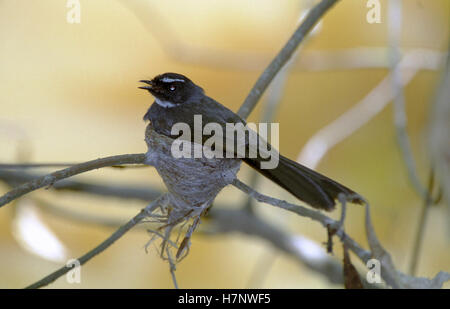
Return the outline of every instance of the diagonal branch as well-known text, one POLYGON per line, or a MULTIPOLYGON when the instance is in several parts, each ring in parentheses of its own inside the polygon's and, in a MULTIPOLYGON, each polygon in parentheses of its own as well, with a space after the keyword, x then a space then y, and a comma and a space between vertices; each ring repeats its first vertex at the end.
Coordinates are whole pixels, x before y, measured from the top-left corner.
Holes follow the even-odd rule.
MULTIPOLYGON (((264 203, 292 212, 303 217, 309 218, 322 224, 326 228, 330 227, 333 228, 339 228, 340 222, 337 221, 330 218, 319 211, 310 209, 299 205, 294 204, 262 194, 254 190, 236 178, 235 181, 231 184, 246 194, 254 198, 258 201, 264 203)), ((371 258, 372 253, 364 249, 355 241, 351 237, 344 233, 342 229, 338 229, 336 233, 348 247, 352 251, 365 263, 371 258)))
POLYGON ((394 121, 396 132, 398 145, 406 167, 409 179, 413 187, 424 200, 428 199, 428 192, 419 177, 417 170, 407 129, 406 101, 404 87, 402 80, 401 66, 397 65, 401 60, 400 43, 402 32, 403 9, 401 0, 390 0, 388 8, 388 15, 389 53, 391 65, 392 82, 391 87, 392 87, 394 111, 394 121))
POLYGON ((258 201, 293 212, 301 216, 309 218, 320 223, 327 228, 332 228, 337 230, 335 234, 339 237, 343 244, 347 246, 349 250, 354 252, 365 265, 372 258, 377 259, 381 265, 381 277, 385 280, 387 284, 394 288, 442 288, 443 283, 450 280, 450 274, 445 272, 440 272, 432 279, 409 276, 400 272, 396 269, 389 253, 383 248, 376 235, 372 223, 370 213, 370 205, 366 203, 365 215, 366 235, 371 251, 365 250, 355 241, 340 228, 341 223, 330 218, 318 211, 309 209, 305 207, 264 195, 252 189, 237 179, 232 183, 235 187, 254 198, 258 201))
MULTIPOLYGON (((291 257, 300 264, 324 276, 332 283, 340 284, 344 283, 341 263, 326 253, 318 243, 301 236, 292 234, 277 225, 271 223, 265 219, 250 213, 244 210, 240 207, 233 209, 235 205, 216 203, 210 210, 207 218, 211 220, 207 228, 196 231, 198 235, 211 236, 221 234, 239 233, 244 236, 249 236, 256 237, 264 241, 280 252, 286 254, 291 257)), ((97 216, 76 210, 68 209, 59 205, 55 205, 45 200, 35 199, 36 205, 40 210, 57 217, 85 224, 92 224, 113 228, 117 228, 123 224, 122 220, 112 219, 102 216, 97 216)), ((155 199, 150 197, 144 199, 139 195, 133 196, 135 191, 133 187, 128 198, 133 198, 133 197, 147 201, 155 199)), ((131 188, 124 186, 122 190, 124 192, 131 188)), ((148 230, 148 227, 141 226, 140 230, 148 230)), ((139 229, 138 225, 134 230, 139 229)))
POLYGON ((341 263, 333 257, 329 256, 321 246, 315 242, 299 235, 294 235, 286 231, 281 227, 270 222, 254 214, 241 209, 236 210, 231 207, 219 207, 216 206, 211 209, 209 216, 212 220, 213 225, 212 229, 208 230, 207 235, 228 234, 235 232, 263 240, 281 253, 287 254, 302 265, 313 271, 324 276, 332 283, 341 284, 344 282, 341 263))
MULTIPOLYGON (((99 245, 82 256, 78 260, 80 266, 84 264, 94 257, 98 254, 102 252, 110 246, 132 228, 148 216, 154 210, 158 207, 166 202, 167 198, 167 193, 154 200, 148 206, 141 210, 138 214, 125 224, 118 229, 109 237, 99 245)), ((27 287, 31 289, 43 287, 53 282, 76 267, 72 264, 69 266, 64 266, 47 276, 31 285, 27 287)))

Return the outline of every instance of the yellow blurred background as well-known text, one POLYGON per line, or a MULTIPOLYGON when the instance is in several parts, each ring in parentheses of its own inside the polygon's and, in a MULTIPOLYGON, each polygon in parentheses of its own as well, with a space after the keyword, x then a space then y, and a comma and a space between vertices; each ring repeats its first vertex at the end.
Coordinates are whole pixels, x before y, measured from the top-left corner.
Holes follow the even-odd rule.
MULTIPOLYGON (((56 0, 31 1, 19 0, 1 0, 0 5, 0 162, 80 162, 117 154, 145 152, 143 115, 153 100, 147 93, 137 89, 138 81, 165 72, 182 72, 204 88, 207 94, 233 110, 237 110, 259 75, 295 29, 301 11, 308 1, 292 0, 229 0, 225 1, 197 0, 139 1, 81 0, 81 23, 68 24, 66 1, 56 0)), ((317 170, 355 189, 371 202, 373 220, 378 236, 400 270, 407 272, 422 204, 421 200, 410 184, 405 166, 396 141, 393 110, 390 103, 382 112, 326 155, 317 170)), ((276 288, 339 288, 284 254, 278 252, 262 240, 237 234, 214 236, 195 235, 189 256, 178 265, 176 274, 181 288, 238 288, 253 287, 276 288), (258 264, 267 256, 275 258, 263 282, 248 284, 258 264)), ((290 71, 275 121, 280 123, 280 152, 294 160, 311 136, 364 98, 389 72, 386 58, 384 67, 309 71, 296 64, 290 71)), ((40 190, 19 202, 0 208, 0 288, 22 287, 43 277, 62 265, 31 254, 20 246, 12 233, 19 203, 35 203, 35 197, 65 208, 127 221, 146 203, 47 190, 40 190)), ((81 284, 70 284, 61 279, 52 284, 52 288, 172 288, 168 264, 160 259, 154 249, 145 254, 144 246, 150 237, 145 231, 137 230, 128 233, 109 249, 83 266, 81 284)), ((381 24, 368 24, 366 0, 342 0, 326 15, 319 33, 306 42, 300 54, 317 51, 330 51, 363 47, 384 48, 388 47, 387 13, 388 1, 381 1, 381 24)), ((450 0, 403 0, 403 14, 401 48, 443 52, 448 48, 450 9, 450 0)), ((420 178, 425 184, 429 170, 427 124, 440 74, 439 70, 421 70, 405 88, 408 131, 420 178)), ((417 275, 431 277, 441 270, 450 271, 450 250, 445 209, 443 204, 431 209, 417 275)), ((105 239, 115 229, 64 219, 44 211, 37 213, 67 248, 68 257, 78 257, 105 239)), ((268 221, 321 243, 326 240, 326 231, 315 222, 258 203, 256 211, 268 221)), ((78 180, 147 185, 163 189, 162 181, 152 168, 118 170, 104 169, 77 176, 78 180)), ((362 207, 351 206, 346 223, 347 232, 366 247, 362 207)), ((262 180, 259 191, 291 201, 292 196, 262 180)), ((217 199, 228 203, 243 201, 244 197, 233 188, 227 188, 217 199)), ((262 113, 260 103, 249 119, 256 122, 262 113)), ((242 166, 239 178, 248 180, 249 168, 242 166)), ((0 194, 9 189, 0 181, 0 194)), ((341 252, 336 245, 336 258, 341 260, 341 252)))

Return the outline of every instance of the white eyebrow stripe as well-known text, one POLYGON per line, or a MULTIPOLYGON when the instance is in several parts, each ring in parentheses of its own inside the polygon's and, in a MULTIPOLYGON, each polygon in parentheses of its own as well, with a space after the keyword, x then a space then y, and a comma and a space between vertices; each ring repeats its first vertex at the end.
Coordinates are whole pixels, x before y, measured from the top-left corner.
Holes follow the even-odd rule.
POLYGON ((185 82, 185 80, 181 79, 170 78, 168 77, 164 77, 161 81, 166 83, 177 82, 177 81, 180 82, 185 82))

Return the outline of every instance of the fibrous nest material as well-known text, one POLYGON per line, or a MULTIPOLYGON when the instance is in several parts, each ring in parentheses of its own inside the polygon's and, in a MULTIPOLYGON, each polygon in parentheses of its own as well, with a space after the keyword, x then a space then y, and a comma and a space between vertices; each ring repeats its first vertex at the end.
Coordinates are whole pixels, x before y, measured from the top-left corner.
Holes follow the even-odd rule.
MULTIPOLYGON (((226 186, 232 183, 241 165, 241 159, 201 158, 186 157, 178 158, 174 157, 171 151, 174 139, 157 133, 151 123, 147 127, 145 137, 148 148, 146 164, 153 166, 161 177, 169 193, 166 205, 161 205, 158 210, 150 215, 151 221, 159 224, 158 228, 150 231, 152 235, 148 245, 157 239, 161 239, 160 250, 161 258, 168 259, 171 264, 182 259, 188 252, 192 234, 200 222, 201 216, 205 214, 220 191, 226 186), (176 226, 180 226, 176 237, 171 237, 176 226), (190 221, 191 223, 187 230, 182 230, 190 221), (180 238, 184 232, 184 238, 180 238)), ((203 146, 193 143, 187 143, 191 149, 191 154, 203 146)))

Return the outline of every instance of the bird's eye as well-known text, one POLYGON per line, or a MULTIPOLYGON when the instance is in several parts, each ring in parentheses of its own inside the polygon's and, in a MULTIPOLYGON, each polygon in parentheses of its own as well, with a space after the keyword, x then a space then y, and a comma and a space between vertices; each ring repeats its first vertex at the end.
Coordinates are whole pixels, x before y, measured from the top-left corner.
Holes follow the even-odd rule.
POLYGON ((172 91, 173 91, 177 88, 173 85, 172 85, 168 88, 172 91))

